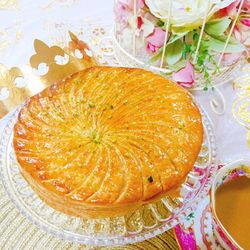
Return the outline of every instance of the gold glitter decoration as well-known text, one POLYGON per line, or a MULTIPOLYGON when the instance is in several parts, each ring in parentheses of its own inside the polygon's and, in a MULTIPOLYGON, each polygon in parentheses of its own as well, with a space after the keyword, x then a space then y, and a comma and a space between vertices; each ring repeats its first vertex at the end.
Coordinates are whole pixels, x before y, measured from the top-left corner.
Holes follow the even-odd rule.
MULTIPOLYGON (((21 29, 20 24, 21 26, 21 21, 19 20, 15 20, 14 24, 2 30, 0 30, 0 53, 3 53, 5 49, 8 49, 8 47, 18 42, 22 39, 24 35, 21 29)), ((1 2, 1 0, 0 0, 0 4, 1 2)), ((1 11, 1 7, 0 9, 1 11)))
POLYGON ((250 129, 247 134, 247 144, 250 149, 250 129))
POLYGON ((237 98, 233 103, 232 107, 232 111, 233 115, 239 124, 243 126, 247 129, 248 129, 247 138, 247 144, 250 149, 250 68, 248 64, 243 70, 243 75, 234 80, 234 90, 235 90, 238 97, 237 98))
POLYGON ((240 77, 236 79, 235 78, 234 85, 234 90, 235 90, 237 95, 240 96, 245 96, 250 95, 250 75, 246 75, 248 74, 245 75, 240 77))
POLYGON ((97 36, 102 35, 106 34, 105 33, 105 31, 102 27, 99 27, 95 28, 92 32, 93 34, 97 36))
POLYGON ((101 48, 102 51, 106 53, 112 53, 113 52, 113 48, 101 48))
POLYGON ((92 45, 97 46, 98 44, 98 40, 96 39, 92 39, 92 42, 91 40, 92 45))
POLYGON ((7 36, 8 38, 7 33, 6 31, 0 31, 0 52, 5 49, 8 45, 8 39, 7 36))
POLYGON ((66 47, 68 43, 68 32, 66 31, 70 30, 70 25, 64 22, 52 22, 48 21, 48 22, 44 24, 44 29, 47 34, 48 30, 51 33, 49 37, 54 46, 55 45, 56 45, 62 48, 66 47))
POLYGON ((53 7, 62 6, 68 7, 73 5, 74 4, 79 2, 79 0, 51 0, 53 1, 49 1, 49 3, 47 3, 44 7, 43 5, 42 9, 47 10, 53 8, 53 7))
POLYGON ((233 104, 233 114, 236 119, 239 123, 240 124, 245 127, 249 129, 250 129, 250 96, 245 96, 241 98, 238 98, 233 104))
POLYGON ((19 5, 19 0, 0 0, 0 9, 17 9, 19 5))

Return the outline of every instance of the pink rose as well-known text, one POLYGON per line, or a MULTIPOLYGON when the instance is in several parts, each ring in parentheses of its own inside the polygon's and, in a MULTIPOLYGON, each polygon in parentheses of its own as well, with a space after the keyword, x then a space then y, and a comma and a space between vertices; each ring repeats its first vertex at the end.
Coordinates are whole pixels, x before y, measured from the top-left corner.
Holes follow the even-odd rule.
POLYGON ((243 18, 239 21, 246 26, 248 26, 250 29, 250 19, 246 18, 243 18))
POLYGON ((250 10, 250 0, 245 0, 243 5, 242 9, 245 10, 249 12, 250 10))
POLYGON ((242 18, 235 26, 233 32, 234 37, 242 43, 244 44, 250 37, 250 19, 246 18, 242 18))
POLYGON ((240 0, 236 0, 236 1, 232 3, 228 6, 226 7, 227 13, 227 15, 231 16, 229 17, 234 17, 236 16, 238 7, 240 3, 240 0))
POLYGON ((164 31, 160 28, 155 28, 152 34, 147 37, 146 39, 148 43, 147 46, 147 50, 150 52, 157 52, 159 48, 160 48, 164 45, 165 37, 165 31, 164 31))
POLYGON ((194 70, 193 65, 189 62, 187 62, 186 66, 178 71, 179 72, 173 72, 172 76, 174 81, 175 81, 180 85, 184 87, 189 88, 193 86, 194 84, 195 78, 194 74, 194 70))
POLYGON ((140 9, 144 7, 145 5, 145 1, 143 0, 137 0, 137 8, 140 9))
MULTIPOLYGON (((136 5, 136 7, 137 11, 145 6, 145 4, 144 0, 137 0, 136 5)), ((134 4, 134 0, 130 0, 130 5, 133 10, 134 4)))
MULTIPOLYGON (((114 10, 116 21, 120 23, 122 31, 127 25, 128 23, 128 18, 134 14, 133 10, 134 6, 134 0, 121 0, 117 2, 114 7, 114 10)), ((145 6, 144 0, 137 0, 137 5, 136 3, 137 9, 137 11, 145 6)))
MULTIPOLYGON (((220 18, 224 17, 229 16, 234 19, 237 13, 241 0, 235 0, 235 1, 226 7, 222 9, 219 10, 215 15, 215 17, 220 18)), ((242 11, 247 11, 247 13, 250 9, 250 0, 245 0, 242 7, 242 11)))
POLYGON ((150 43, 148 43, 147 46, 147 51, 153 53, 157 52, 159 48, 155 46, 150 43))
POLYGON ((121 25, 121 29, 123 30, 127 25, 127 21, 129 16, 131 15, 128 6, 120 2, 117 2, 117 3, 114 7, 115 18, 117 22, 121 25))
MULTIPOLYGON (((128 6, 131 11, 133 11, 134 7, 134 0, 120 0, 119 2, 123 4, 124 5, 128 6)), ((145 6, 145 4, 144 0, 137 0, 136 3, 136 7, 137 11, 145 6)))
MULTIPOLYGON (((244 0, 244 2, 242 6, 241 12, 239 16, 233 31, 233 36, 239 41, 247 46, 249 46, 247 44, 250 38, 250 18, 244 13, 249 13, 250 9, 250 0, 244 0)), ((218 12, 217 17, 222 17, 229 16, 233 20, 235 19, 241 2, 241 0, 236 0, 228 6, 227 7, 222 9, 218 12)))

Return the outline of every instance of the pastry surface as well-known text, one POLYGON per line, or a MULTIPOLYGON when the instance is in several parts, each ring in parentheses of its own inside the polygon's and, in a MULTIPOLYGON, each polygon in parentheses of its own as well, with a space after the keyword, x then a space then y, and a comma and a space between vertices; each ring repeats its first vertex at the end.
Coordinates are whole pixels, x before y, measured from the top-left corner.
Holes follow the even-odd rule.
POLYGON ((203 131, 201 115, 198 109, 187 92, 172 82, 160 76, 141 69, 118 68, 108 67, 94 67, 75 74, 30 98, 22 108, 19 114, 18 120, 14 128, 14 149, 23 175, 37 194, 48 204, 58 210, 71 215, 89 218, 123 215, 134 210, 141 205, 161 197, 178 186, 182 182, 193 166, 200 150, 203 138, 203 131))

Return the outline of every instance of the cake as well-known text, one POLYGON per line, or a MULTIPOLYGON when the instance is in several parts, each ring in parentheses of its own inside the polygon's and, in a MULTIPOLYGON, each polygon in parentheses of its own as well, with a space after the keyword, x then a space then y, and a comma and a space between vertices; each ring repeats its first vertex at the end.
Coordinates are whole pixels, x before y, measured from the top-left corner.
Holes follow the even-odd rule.
POLYGON ((175 83, 151 72, 139 69, 100 66, 87 69, 77 73, 47 88, 43 91, 27 100, 20 112, 14 128, 14 150, 22 175, 40 198, 51 207, 66 214, 84 218, 95 218, 121 216, 133 211, 142 205, 161 198, 178 187, 192 169, 201 147, 203 139, 203 130, 201 114, 189 94, 175 83))

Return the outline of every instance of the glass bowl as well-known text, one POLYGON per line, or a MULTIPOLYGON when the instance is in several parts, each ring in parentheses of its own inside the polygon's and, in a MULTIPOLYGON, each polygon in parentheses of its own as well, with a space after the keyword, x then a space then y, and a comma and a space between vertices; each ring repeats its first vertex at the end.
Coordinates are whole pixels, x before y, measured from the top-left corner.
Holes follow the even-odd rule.
POLYGON ((208 192, 217 169, 216 158, 216 150, 214 134, 210 119, 205 112, 201 109, 203 118, 204 132, 204 140, 203 145, 193 169, 188 175, 185 181, 181 186, 177 196, 173 197, 167 196, 156 202, 145 205, 131 214, 124 217, 119 217, 100 219, 82 219, 66 215, 53 209, 45 204, 33 191, 20 173, 17 161, 16 160, 12 142, 13 138, 13 127, 16 122, 18 114, 21 108, 21 105, 15 111, 8 121, 1 138, 0 145, 0 170, 2 182, 5 189, 11 199, 21 213, 33 223, 45 231, 64 240, 95 246, 109 246, 133 243, 145 240, 167 231, 183 221, 196 207, 199 201, 205 197, 208 192))

